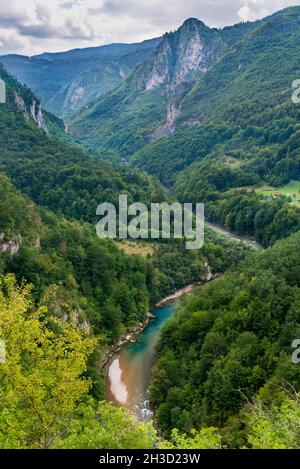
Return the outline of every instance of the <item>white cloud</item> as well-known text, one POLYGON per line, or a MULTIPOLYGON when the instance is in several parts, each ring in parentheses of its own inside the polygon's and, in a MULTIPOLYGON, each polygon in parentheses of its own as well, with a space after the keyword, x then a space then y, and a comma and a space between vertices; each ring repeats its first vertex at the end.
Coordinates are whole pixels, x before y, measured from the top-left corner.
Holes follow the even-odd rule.
POLYGON ((300 1, 286 0, 239 0, 242 5, 238 12, 238 16, 241 21, 252 21, 266 16, 286 7, 300 4, 300 1))
POLYGON ((0 4, 0 53, 18 52, 31 55, 46 51, 59 51, 79 47, 94 46, 114 42, 134 42, 161 35, 165 32, 176 29, 185 19, 192 16, 201 19, 211 26, 222 26, 240 21, 255 20, 290 5, 300 5, 300 1, 286 0, 164 0, 98 0, 53 0, 45 2, 44 0, 11 0, 0 4))
POLYGON ((17 51, 28 49, 30 49, 30 43, 27 39, 20 36, 16 36, 14 31, 10 30, 12 29, 1 28, 0 31, 0 53, 13 53, 17 51))

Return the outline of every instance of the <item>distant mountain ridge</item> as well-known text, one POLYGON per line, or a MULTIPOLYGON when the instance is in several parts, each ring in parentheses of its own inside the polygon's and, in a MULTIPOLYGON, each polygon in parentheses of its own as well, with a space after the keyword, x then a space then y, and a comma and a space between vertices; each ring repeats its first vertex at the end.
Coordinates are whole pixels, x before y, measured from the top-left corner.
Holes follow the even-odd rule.
POLYGON ((58 116, 67 119, 72 113, 77 112, 88 103, 99 98, 103 94, 116 86, 126 78, 136 64, 145 60, 159 42, 159 38, 148 40, 134 44, 114 44, 82 49, 76 49, 65 52, 55 53, 45 53, 30 57, 12 54, 0 57, 0 60, 8 71, 22 83, 26 84, 41 100, 44 108, 58 116))
MULTIPOLYGON (((101 156, 127 161, 157 177, 166 185, 175 188, 177 196, 187 198, 193 193, 193 197, 203 197, 203 190, 212 197, 227 189, 265 183, 277 186, 300 177, 296 144, 290 145, 289 138, 297 142, 298 111, 291 101, 291 82, 300 77, 300 68, 295 52, 300 46, 300 7, 290 7, 256 22, 239 24, 221 29, 210 28, 196 18, 188 18, 178 30, 165 34, 162 38, 135 45, 116 44, 94 49, 78 50, 55 54, 44 54, 34 59, 43 63, 60 65, 61 74, 68 83, 60 87, 48 103, 65 116, 72 137, 98 151, 101 156), (120 77, 120 65, 123 59, 132 69, 120 77), (107 85, 110 91, 98 97, 100 80, 103 91, 107 85), (111 77, 114 73, 118 75, 116 87, 111 77), (77 66, 76 77, 71 80, 67 73, 74 74, 77 66), (195 177, 192 185, 199 187, 197 194, 190 184, 195 177), (95 64, 95 54, 103 58, 95 64), (224 183, 220 184, 217 174, 222 176, 224 183), (110 80, 105 80, 112 69, 110 80), (105 76, 98 81, 102 72, 105 76)), ((39 83, 44 78, 38 72, 37 76, 39 83)), ((47 80, 42 88, 47 91, 47 80)))

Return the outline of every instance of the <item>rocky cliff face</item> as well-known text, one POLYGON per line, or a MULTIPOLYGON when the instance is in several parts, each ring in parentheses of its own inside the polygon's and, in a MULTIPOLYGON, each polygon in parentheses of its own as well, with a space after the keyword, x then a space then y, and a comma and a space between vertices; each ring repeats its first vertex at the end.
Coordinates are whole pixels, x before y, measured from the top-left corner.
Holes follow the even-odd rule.
POLYGON ((210 65, 216 61, 221 55, 225 47, 219 30, 209 28, 202 22, 196 19, 192 18, 185 21, 183 25, 176 31, 165 35, 162 41, 153 53, 148 62, 141 65, 137 71, 136 82, 136 87, 138 91, 146 91, 157 90, 163 94, 167 99, 166 118, 165 122, 154 130, 150 136, 150 142, 174 132, 175 119, 180 115, 180 103, 184 95, 191 90, 197 78, 202 74, 206 73, 210 65))
POLYGON ((137 86, 139 90, 152 90, 156 88, 160 88, 167 93, 176 92, 181 88, 188 84, 191 86, 195 77, 200 73, 206 73, 208 66, 220 56, 222 49, 222 42, 220 34, 218 30, 208 28, 203 22, 193 18, 188 20, 175 32, 166 34, 160 44, 153 53, 149 61, 140 67, 137 74, 137 86))
POLYGON ((17 104, 18 108, 21 112, 23 112, 24 117, 27 122, 29 121, 30 117, 37 123, 38 127, 48 134, 48 129, 43 115, 42 110, 41 104, 34 99, 33 98, 32 103, 29 110, 28 110, 24 100, 22 97, 15 92, 15 103, 17 104))
POLYGON ((5 233, 1 232, 0 235, 0 253, 6 253, 12 256, 18 253, 22 242, 22 239, 20 234, 13 237, 13 239, 9 240, 5 240, 5 233))
POLYGON ((36 102, 34 99, 32 105, 30 109, 32 118, 33 118, 38 125, 38 127, 48 134, 48 129, 45 120, 43 116, 41 104, 36 102))

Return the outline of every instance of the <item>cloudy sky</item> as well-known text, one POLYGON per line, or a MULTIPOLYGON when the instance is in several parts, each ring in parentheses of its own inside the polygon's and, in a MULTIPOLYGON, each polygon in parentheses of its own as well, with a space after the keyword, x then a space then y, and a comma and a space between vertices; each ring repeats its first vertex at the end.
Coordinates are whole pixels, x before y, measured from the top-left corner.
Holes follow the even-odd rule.
POLYGON ((0 54, 15 52, 29 55, 33 55, 46 51, 61 51, 79 47, 87 47, 116 42, 136 42, 149 38, 159 36, 165 32, 176 29, 187 17, 197 17, 210 26, 221 26, 263 17, 277 10, 293 5, 300 5, 300 1, 285 0, 111 0, 11 0, 0 3, 0 54))

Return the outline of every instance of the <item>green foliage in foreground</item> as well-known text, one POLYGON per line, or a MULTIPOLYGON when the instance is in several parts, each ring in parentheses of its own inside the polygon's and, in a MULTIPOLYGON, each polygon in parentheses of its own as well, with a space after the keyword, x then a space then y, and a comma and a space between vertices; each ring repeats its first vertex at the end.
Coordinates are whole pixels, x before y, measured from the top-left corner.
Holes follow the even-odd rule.
POLYGON ((77 408, 68 430, 68 434, 60 440, 56 442, 55 447, 65 449, 94 449, 98 448, 105 449, 138 449, 153 448, 158 439, 154 428, 152 422, 146 423, 136 422, 134 417, 124 408, 116 408, 104 402, 97 405, 90 400, 89 404, 86 403, 82 404, 77 408))
POLYGON ((264 405, 261 401, 255 400, 253 412, 249 419, 249 428, 248 441, 254 449, 300 449, 300 404, 299 395, 290 392, 282 395, 280 403, 269 408, 264 405))
POLYGON ((105 404, 97 404, 87 395, 92 383, 82 375, 87 369, 88 358, 92 352, 96 341, 88 337, 79 329, 74 320, 63 321, 47 314, 47 310, 44 306, 36 308, 32 300, 29 286, 18 287, 13 276, 8 276, 0 281, 0 339, 6 343, 6 362, 0 364, 0 448, 51 448, 55 447, 114 448, 144 448, 151 447, 156 437, 151 425, 135 424, 125 411, 115 409, 105 404))
MULTIPOLYGON (((0 339, 6 343, 6 362, 0 364, 0 449, 36 448, 95 449, 135 449, 152 448, 158 444, 158 438, 151 422, 145 424, 136 422, 126 409, 115 408, 103 402, 98 403, 87 395, 92 382, 82 375, 87 370, 88 358, 97 342, 78 328, 76 322, 71 317, 69 321, 63 321, 49 315, 45 305, 37 308, 34 303, 29 285, 17 286, 14 275, 9 275, 0 280, 0 339)), ((189 447, 187 438, 174 432, 174 444, 189 447)), ((205 440, 195 437, 191 444, 205 440)), ((202 436, 210 438, 210 432, 202 436)))
POLYGON ((160 443, 159 447, 163 449, 171 449, 175 450, 176 448, 181 449, 221 449, 221 438, 218 429, 213 427, 209 428, 204 428, 197 432, 194 430, 191 431, 189 436, 182 434, 176 429, 171 432, 171 436, 169 441, 165 440, 160 443))
MULTIPOLYGON (((158 349, 159 358, 151 389, 152 401, 157 408, 158 424, 167 437, 174 427, 186 432, 206 426, 220 427, 225 445, 232 447, 241 447, 247 444, 246 413, 246 403, 257 395, 265 406, 280 405, 280 393, 278 387, 283 379, 296 389, 300 389, 300 367, 292 363, 292 342, 300 336, 299 306, 300 302, 300 255, 299 250, 300 232, 262 253, 252 256, 238 266, 234 272, 228 273, 222 278, 200 289, 183 301, 177 313, 168 322, 163 329, 158 349)), ((254 445, 257 440, 251 439, 250 443, 254 445)), ((256 427, 253 419, 253 432, 256 427)))
MULTIPOLYGON (((88 394, 92 382, 82 375, 87 370, 88 358, 96 344, 96 340, 91 338, 78 328, 72 315, 68 321, 62 321, 48 314, 46 306, 36 307, 31 294, 31 287, 27 285, 17 286, 14 275, 9 275, 0 280, 0 340, 6 343, 6 362, 0 364, 0 449, 36 448, 95 449, 136 449, 151 448, 158 444, 158 438, 151 422, 145 424, 136 422, 126 409, 115 408, 103 402, 97 403, 88 394)), ((173 442, 177 446, 191 447, 187 438, 174 431, 173 442)), ((201 437, 196 437, 191 441, 191 445, 204 442, 203 438, 212 439, 211 445, 215 444, 214 435, 209 431, 201 437)), ((166 442, 160 444, 166 446, 166 442)))
MULTIPOLYGON (((119 449, 144 449, 156 447, 167 449, 220 449, 223 443, 220 431, 216 428, 203 428, 199 431, 192 430, 190 435, 182 434, 176 429, 172 431, 170 441, 159 439, 151 423, 137 423, 125 409, 115 408, 104 402, 97 403, 88 394, 92 382, 84 376, 88 362, 88 358, 97 342, 77 327, 71 315, 67 322, 50 315, 45 306, 36 307, 31 292, 31 287, 25 284, 18 286, 13 275, 8 275, 0 280, 0 340, 5 341, 6 347, 6 362, 0 364, 0 449, 12 448, 119 449)), ((248 431, 248 443, 255 448, 299 448, 299 398, 282 393, 279 403, 268 408, 257 399, 247 417, 248 431)))

